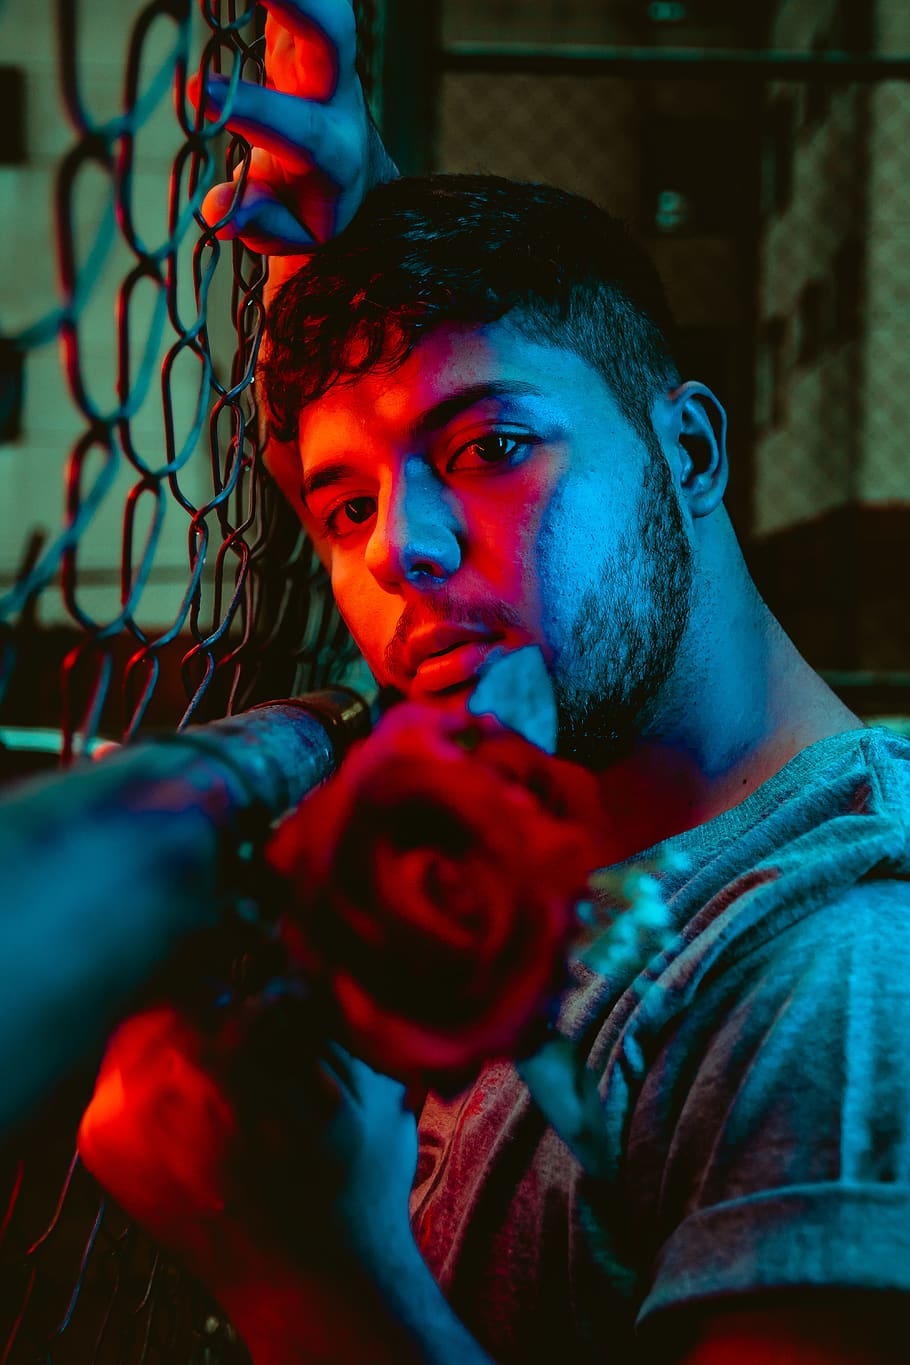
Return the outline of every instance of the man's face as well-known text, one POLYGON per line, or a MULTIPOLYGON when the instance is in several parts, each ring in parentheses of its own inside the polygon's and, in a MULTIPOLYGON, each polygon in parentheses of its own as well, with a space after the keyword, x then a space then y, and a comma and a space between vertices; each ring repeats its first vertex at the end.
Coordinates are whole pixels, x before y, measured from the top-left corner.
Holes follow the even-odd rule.
POLYGON ((560 710, 560 751, 599 767, 616 757, 645 719, 672 667, 687 620, 692 577, 691 553, 668 464, 656 438, 646 446, 622 413, 601 375, 572 352, 530 340, 505 320, 482 327, 444 327, 429 333, 393 373, 372 372, 333 389, 303 411, 299 432, 306 520, 330 569, 333 591, 341 613, 377 679, 412 698, 461 707, 489 652, 540 644, 554 681, 560 710))

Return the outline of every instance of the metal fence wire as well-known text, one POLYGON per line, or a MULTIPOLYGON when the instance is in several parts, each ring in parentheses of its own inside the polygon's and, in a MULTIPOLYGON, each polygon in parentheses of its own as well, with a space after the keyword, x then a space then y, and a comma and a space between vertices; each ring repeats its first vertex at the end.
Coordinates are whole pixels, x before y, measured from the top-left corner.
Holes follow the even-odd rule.
MULTIPOLYGON (((247 172, 249 147, 198 116, 186 93, 188 70, 262 80, 261 10, 229 0, 204 0, 200 16, 193 0, 156 0, 137 9, 127 38, 120 107, 111 117, 99 117, 77 3, 59 0, 55 15, 59 88, 74 139, 57 166, 54 190, 59 303, 6 344, 26 360, 56 338, 77 426, 66 463, 62 525, 51 533, 45 524, 52 505, 45 488, 42 524, 25 526, 15 569, 0 600, 0 694, 5 722, 34 722, 34 675, 48 675, 37 620, 53 599, 52 634, 60 647, 59 697, 63 764, 102 734, 131 738, 150 717, 179 724, 221 714, 264 697, 314 688, 338 673, 355 654, 331 602, 322 569, 263 468, 252 377, 262 329, 265 261, 238 243, 221 244, 199 215, 202 198, 214 181, 247 172), (114 364, 98 355, 99 310, 115 309, 114 364), (176 124, 164 215, 160 125, 169 116, 176 124), (154 587, 183 578, 182 591, 167 596, 154 587), (158 175, 157 204, 150 203, 150 169, 158 175), (167 701, 155 705, 165 662, 167 701), (120 543, 119 568, 111 573, 111 545, 120 543), (158 134, 151 155, 143 144, 153 130, 158 134)), ((20 494, 36 475, 21 468, 20 494)))
MULTIPOLYGON (((65 110, 71 136, 55 167, 54 206, 58 296, 40 317, 14 329, 4 317, 4 435, 14 461, 20 374, 41 376, 43 359, 58 345, 75 428, 62 466, 64 502, 58 529, 50 530, 55 467, 35 468, 41 450, 2 471, 21 508, 19 545, 5 543, 0 616, 0 715, 10 735, 19 721, 34 737, 36 717, 58 721, 53 745, 65 765, 103 736, 131 738, 151 722, 180 725, 337 680, 357 654, 333 607, 323 571, 263 466, 252 377, 262 332, 265 261, 238 243, 221 244, 199 214, 210 185, 248 171, 249 146, 197 115, 186 93, 190 70, 263 80, 262 10, 230 0, 138 0, 117 10, 60 0, 44 17, 56 40, 56 71, 47 75, 65 110), (110 93, 92 58, 99 20, 125 41, 113 111, 98 112, 110 93), (28 495, 36 483, 42 496, 39 524, 28 521, 28 495), (98 345, 114 303, 114 347, 98 345), (110 544, 119 545, 119 568, 110 572, 110 544), (160 147, 174 149, 168 167, 160 147)), ((245 1348, 211 1301, 110 1204, 74 1157, 75 1131, 94 1077, 77 1075, 0 1155, 0 1365, 38 1361, 65 1365, 245 1361, 245 1348)), ((378 5, 368 0, 359 7, 361 74, 368 89, 377 47, 378 5)), ((242 994, 242 962, 230 982, 242 994)))

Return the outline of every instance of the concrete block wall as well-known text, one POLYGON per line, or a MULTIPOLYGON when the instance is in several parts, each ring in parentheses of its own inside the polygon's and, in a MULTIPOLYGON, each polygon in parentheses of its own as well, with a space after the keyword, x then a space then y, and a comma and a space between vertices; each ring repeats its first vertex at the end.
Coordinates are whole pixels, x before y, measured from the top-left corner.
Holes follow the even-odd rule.
MULTIPOLYGON (((54 188, 60 162, 76 139, 60 99, 54 0, 9 0, 0 10, 0 48, 5 62, 25 72, 26 161, 21 165, 0 167, 0 223, 6 259, 0 306, 0 327, 6 335, 18 334, 57 307, 54 188)), ((28 352, 24 367, 25 386, 21 436, 0 447, 0 589, 7 587, 33 531, 42 530, 52 542, 63 524, 65 470, 68 454, 86 425, 68 389, 59 344, 52 340, 28 352)), ((93 119, 102 123, 120 113, 128 41, 144 0, 84 0, 78 7, 78 55, 83 99, 93 119)), ((117 299, 124 281, 137 260, 116 231, 78 323, 79 355, 90 398, 104 414, 117 407, 117 299)), ((119 451, 115 478, 79 542, 79 608, 98 623, 113 619, 120 610, 119 582, 124 505, 140 474, 119 451)), ((136 137, 131 201, 134 220, 152 251, 166 242, 170 169, 182 138, 169 85, 136 137)), ((179 606, 187 581, 187 515, 169 494, 152 573, 136 615, 143 627, 154 630, 170 624, 179 606)), ((160 362, 178 337, 167 322, 151 363, 150 381, 130 425, 137 456, 153 471, 166 462, 160 362)), ((71 199, 77 259, 84 260, 111 204, 111 180, 99 164, 83 163, 71 199)), ((184 443, 200 400, 200 364, 187 354, 175 366, 170 393, 178 446, 184 443)), ((128 310, 134 386, 161 291, 146 279, 135 290, 128 310)), ((171 55, 177 35, 175 24, 163 16, 152 25, 143 47, 142 82, 146 88, 171 55)), ((205 430, 179 477, 186 497, 197 506, 210 500, 212 486, 205 430)), ((195 229, 191 230, 178 255, 181 314, 189 321, 196 317, 191 268, 195 229)), ((230 263, 226 258, 213 299, 213 310, 221 312, 219 368, 226 373, 230 352, 229 319, 224 315, 230 263)), ((70 619, 53 585, 41 595, 37 610, 41 623, 53 624, 70 619)), ((139 557, 152 514, 153 498, 143 493, 136 522, 134 564, 139 557)), ((100 449, 86 461, 84 486, 90 488, 105 462, 100 449)), ((195 58, 202 51, 202 19, 196 25, 195 58)))
MULTIPOLYGON (((866 272, 867 333, 865 363, 865 415, 860 495, 864 502, 910 502, 910 426, 906 401, 906 376, 910 362, 910 82, 882 82, 871 92, 869 125, 868 250, 866 272)), ((901 0, 878 0, 877 38, 883 52, 895 55, 910 53, 910 7, 901 0)))
MULTIPOLYGON (((755 456, 755 533, 766 536, 847 505, 910 502, 910 461, 906 456, 910 427, 900 395, 910 349, 910 84, 896 81, 831 88, 826 111, 813 125, 805 123, 805 88, 780 84, 770 98, 792 100, 796 110, 792 198, 784 213, 769 213, 763 226, 759 273, 759 314, 763 322, 778 318, 785 323, 783 420, 758 434, 755 456), (839 252, 853 239, 862 249, 863 316, 859 335, 829 339, 805 364, 799 358, 799 308, 802 291, 815 281, 822 289, 826 311, 838 284, 839 252)), ((830 32, 836 12, 831 0, 785 0, 778 9, 772 42, 781 49, 810 49, 830 32)), ((877 50, 894 53, 910 53, 910 8, 881 0, 874 15, 877 50)))

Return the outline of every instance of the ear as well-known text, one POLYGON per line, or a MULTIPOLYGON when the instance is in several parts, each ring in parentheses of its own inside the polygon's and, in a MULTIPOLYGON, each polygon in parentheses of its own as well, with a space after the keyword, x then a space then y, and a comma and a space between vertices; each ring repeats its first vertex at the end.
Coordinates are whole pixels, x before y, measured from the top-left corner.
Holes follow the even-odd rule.
POLYGON ((330 567, 331 547, 321 540, 302 500, 301 487, 300 454, 296 443, 280 441, 269 433, 265 446, 264 456, 266 465, 272 477, 303 525, 313 544, 319 559, 326 568, 330 567))
POLYGON ((708 387, 695 381, 687 381, 660 400, 660 411, 654 415, 681 495, 693 518, 708 516, 720 505, 726 490, 729 472, 726 444, 727 417, 724 407, 708 387))
POLYGON ((301 479, 300 456, 296 443, 292 441, 281 441, 269 431, 266 435, 264 454, 265 464, 270 474, 299 518, 303 521, 305 510, 301 498, 301 479))

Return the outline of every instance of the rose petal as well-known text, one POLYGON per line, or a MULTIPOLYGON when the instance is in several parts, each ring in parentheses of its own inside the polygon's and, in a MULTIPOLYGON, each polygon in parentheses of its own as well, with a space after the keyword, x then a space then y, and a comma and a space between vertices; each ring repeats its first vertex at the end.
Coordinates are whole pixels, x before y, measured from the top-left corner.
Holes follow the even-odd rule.
POLYGON ((490 718, 439 712, 416 703, 393 708, 370 738, 354 748, 338 774, 281 826, 269 856, 289 879, 295 901, 284 928, 289 951, 309 971, 330 978, 354 1050, 412 1085, 452 1088, 491 1056, 515 1055, 545 1022, 565 978, 567 954, 576 926, 573 904, 587 893, 588 875, 598 866, 604 827, 597 780, 577 766, 550 757, 490 718))

